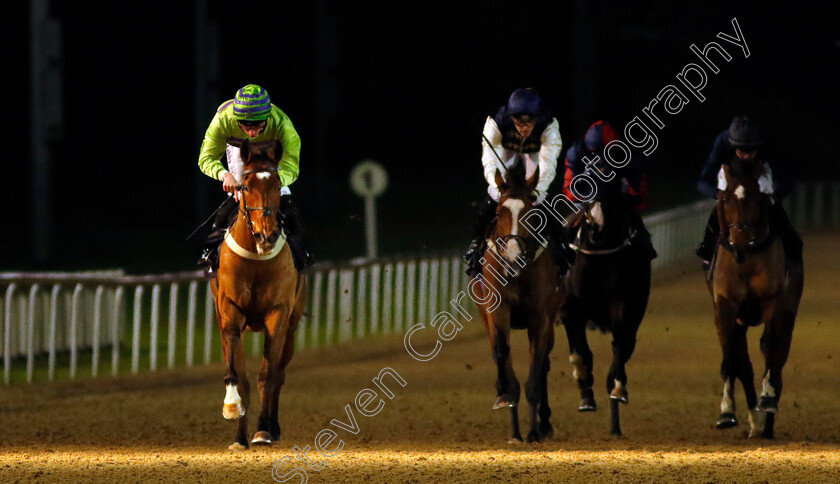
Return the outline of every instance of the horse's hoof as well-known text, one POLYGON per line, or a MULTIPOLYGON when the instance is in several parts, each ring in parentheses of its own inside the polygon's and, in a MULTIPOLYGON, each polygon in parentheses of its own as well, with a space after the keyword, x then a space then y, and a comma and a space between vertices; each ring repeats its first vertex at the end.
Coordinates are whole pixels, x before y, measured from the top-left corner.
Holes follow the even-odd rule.
POLYGON ((625 388, 621 387, 616 387, 611 391, 610 395, 610 399, 615 400, 621 403, 625 404, 629 403, 629 399, 628 394, 625 388))
POLYGON ((583 398, 579 404, 578 411, 583 412, 593 412, 597 410, 597 405, 594 398, 583 398))
POLYGON ((761 397, 755 409, 767 413, 775 413, 778 411, 778 407, 777 402, 775 398, 767 397, 761 397))
POLYGON ((504 408, 513 408, 517 406, 516 402, 513 399, 506 395, 499 395, 496 399, 494 404, 492 408, 496 410, 504 408))
POLYGON ((230 420, 234 420, 239 418, 245 415, 245 408, 241 404, 237 403, 238 404, 223 404, 223 414, 224 418, 230 420))
POLYGON ((508 444, 511 445, 518 445, 523 443, 521 436, 514 436, 508 440, 508 444))
POLYGON ((238 442, 235 442, 229 446, 228 447, 229 450, 238 451, 243 451, 248 449, 248 446, 242 444, 238 442))
POLYGON ((271 435, 268 431, 257 431, 254 436, 251 442, 252 444, 263 445, 267 445, 273 443, 271 435))
POLYGON ((554 436, 554 430, 552 425, 550 424, 546 424, 548 425, 541 425, 539 430, 540 438, 543 439, 550 438, 554 436))
POLYGON ((716 422, 716 429, 726 429, 734 427, 738 425, 738 420, 736 414, 729 412, 721 414, 716 422))

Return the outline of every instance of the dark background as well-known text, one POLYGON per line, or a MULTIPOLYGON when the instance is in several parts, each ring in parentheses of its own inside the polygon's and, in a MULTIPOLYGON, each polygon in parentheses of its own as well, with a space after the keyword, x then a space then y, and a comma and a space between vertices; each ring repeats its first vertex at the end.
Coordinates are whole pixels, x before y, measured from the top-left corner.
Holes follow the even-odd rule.
POLYGON ((30 91, 27 4, 8 6, 4 21, 5 77, 13 79, 4 104, 4 142, 6 234, 0 270, 124 268, 135 273, 194 268, 199 249, 185 242, 186 235, 222 201, 221 183, 200 174, 196 162, 202 134, 217 107, 248 82, 265 86, 274 102, 291 117, 302 139, 301 174, 292 189, 302 210, 308 237, 318 260, 353 258, 364 254, 362 201, 349 191, 348 171, 361 159, 372 158, 387 166, 391 186, 378 202, 381 253, 425 253, 465 248, 471 232, 474 202, 486 193, 480 161, 480 127, 516 87, 534 86, 557 115, 566 148, 596 119, 605 118, 622 128, 667 84, 679 85, 674 76, 689 62, 699 62, 688 47, 718 41, 734 58, 719 62, 720 74, 710 74, 703 104, 693 98, 678 115, 661 115, 667 127, 656 131, 660 144, 649 160, 650 212, 700 198, 694 183, 714 138, 736 114, 748 113, 759 121, 777 156, 793 160, 799 178, 838 178, 840 30, 836 2, 788 4, 785 8, 728 2, 636 2, 610 1, 443 5, 429 2, 209 2, 205 14, 218 31, 217 51, 196 45, 196 2, 51 2, 49 15, 62 23, 63 130, 51 143, 51 188, 48 195, 53 212, 48 258, 33 254, 31 213, 33 165, 29 147, 30 91), (738 47, 716 38, 717 32, 733 33, 731 18, 736 17, 752 54, 746 60, 738 47), (196 79, 197 61, 217 66, 213 79, 196 79), (197 80, 216 96, 202 105, 195 100, 197 80))

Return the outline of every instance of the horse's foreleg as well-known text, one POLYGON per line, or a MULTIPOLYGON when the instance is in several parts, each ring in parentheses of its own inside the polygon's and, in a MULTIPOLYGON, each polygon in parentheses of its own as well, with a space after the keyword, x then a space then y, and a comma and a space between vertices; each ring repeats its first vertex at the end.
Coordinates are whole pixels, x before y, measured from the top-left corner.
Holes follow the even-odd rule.
POLYGON ((528 379, 525 386, 525 394, 530 407, 530 428, 527 438, 527 442, 534 442, 553 435, 553 428, 550 422, 551 411, 548 403, 547 388, 547 377, 550 367, 549 355, 553 347, 554 339, 554 330, 552 322, 547 317, 543 317, 540 325, 528 327, 528 334, 530 345, 530 370, 528 379))
POLYGON ((493 358, 497 368, 497 375, 496 386, 497 396, 492 409, 510 408, 513 439, 521 441, 522 439, 519 427, 517 406, 520 398, 520 385, 514 373, 510 356, 510 335, 509 322, 498 321, 500 314, 498 310, 493 316, 488 316, 488 330, 493 358))
POLYGON ((562 310, 562 321, 565 328, 569 345, 570 356, 569 360, 573 367, 573 377, 576 381, 580 391, 581 400, 578 409, 580 411, 595 411, 597 407, 592 387, 594 382, 593 371, 593 355, 587 341, 586 335, 585 322, 579 311, 578 301, 570 298, 566 302, 562 310))
POLYGON ((748 404, 755 401, 755 392, 751 376, 752 371, 747 350, 746 333, 746 328, 736 323, 736 310, 726 302, 719 301, 716 305, 716 325, 723 356, 720 371, 724 384, 721 406, 721 413, 716 423, 718 429, 730 428, 738 425, 734 395, 735 391, 735 379, 739 378, 743 385, 748 404))
POLYGON ((261 380, 261 410, 256 433, 253 442, 268 443, 279 440, 280 434, 278 415, 279 391, 285 379, 285 365, 281 366, 287 341, 292 341, 286 337, 289 325, 287 309, 276 309, 267 316, 263 354, 263 370, 260 375, 261 380))
POLYGON ((760 346, 765 360, 765 370, 762 380, 762 391, 756 410, 764 413, 766 419, 761 437, 770 439, 774 438, 774 432, 775 414, 778 410, 778 405, 783 387, 782 370, 788 358, 792 339, 793 326, 795 315, 791 314, 784 314, 767 320, 760 342, 760 346))
POLYGON ((629 400, 627 389, 626 363, 630 358, 635 348, 636 342, 636 333, 640 320, 632 321, 625 320, 623 309, 613 316, 612 333, 613 337, 612 344, 613 360, 606 379, 606 388, 609 395, 611 415, 611 435, 622 435, 620 424, 619 404, 627 404, 629 400))
POLYGON ((241 340, 241 333, 244 326, 244 316, 231 304, 226 304, 221 296, 216 302, 217 312, 224 360, 226 364, 225 380, 226 392, 223 404, 223 416, 227 419, 239 419, 236 442, 229 447, 234 450, 248 448, 247 431, 247 418, 245 414, 249 404, 250 390, 246 372, 244 350, 241 340))

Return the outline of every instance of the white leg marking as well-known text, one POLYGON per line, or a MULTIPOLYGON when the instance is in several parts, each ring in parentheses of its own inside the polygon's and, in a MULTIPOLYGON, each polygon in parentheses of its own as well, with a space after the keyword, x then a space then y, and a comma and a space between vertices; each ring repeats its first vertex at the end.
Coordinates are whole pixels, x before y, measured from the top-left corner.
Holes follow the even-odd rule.
POLYGON ((237 386, 233 384, 227 384, 226 387, 226 395, 224 400, 224 404, 229 405, 239 405, 241 402, 241 398, 237 390, 237 386))
POLYGON ((618 390, 619 391, 623 390, 623 384, 617 379, 615 379, 614 382, 614 390, 618 390))
POLYGON ((731 393, 731 387, 729 381, 726 381, 724 387, 723 393, 723 397, 721 403, 721 413, 735 413, 734 402, 731 393))
POLYGON ((757 429, 759 428, 763 428, 765 420, 765 413, 759 410, 751 409, 749 415, 749 425, 750 423, 749 437, 753 437, 758 434, 757 429))
POLYGON ((580 379, 580 374, 585 370, 582 359, 580 355, 576 353, 571 353, 569 359, 570 363, 574 366, 573 374, 573 378, 576 380, 580 379))
POLYGON ((762 381, 762 390, 761 397, 772 398, 776 398, 776 392, 774 388, 770 383, 769 378, 770 380, 770 371, 768 370, 765 375, 762 381))
POLYGON ((226 394, 223 406, 223 417, 229 420, 237 419, 245 414, 245 410, 241 403, 241 399, 238 393, 236 385, 232 384, 228 384, 226 387, 226 394))

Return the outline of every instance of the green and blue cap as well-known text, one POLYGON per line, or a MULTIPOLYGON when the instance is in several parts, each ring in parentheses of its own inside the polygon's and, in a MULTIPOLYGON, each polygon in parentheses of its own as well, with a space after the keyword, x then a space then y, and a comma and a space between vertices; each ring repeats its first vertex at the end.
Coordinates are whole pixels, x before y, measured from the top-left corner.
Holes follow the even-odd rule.
POLYGON ((239 121, 260 121, 264 120, 268 117, 271 110, 271 100, 266 90, 260 86, 255 84, 249 84, 238 90, 233 103, 233 109, 235 118, 239 121))

